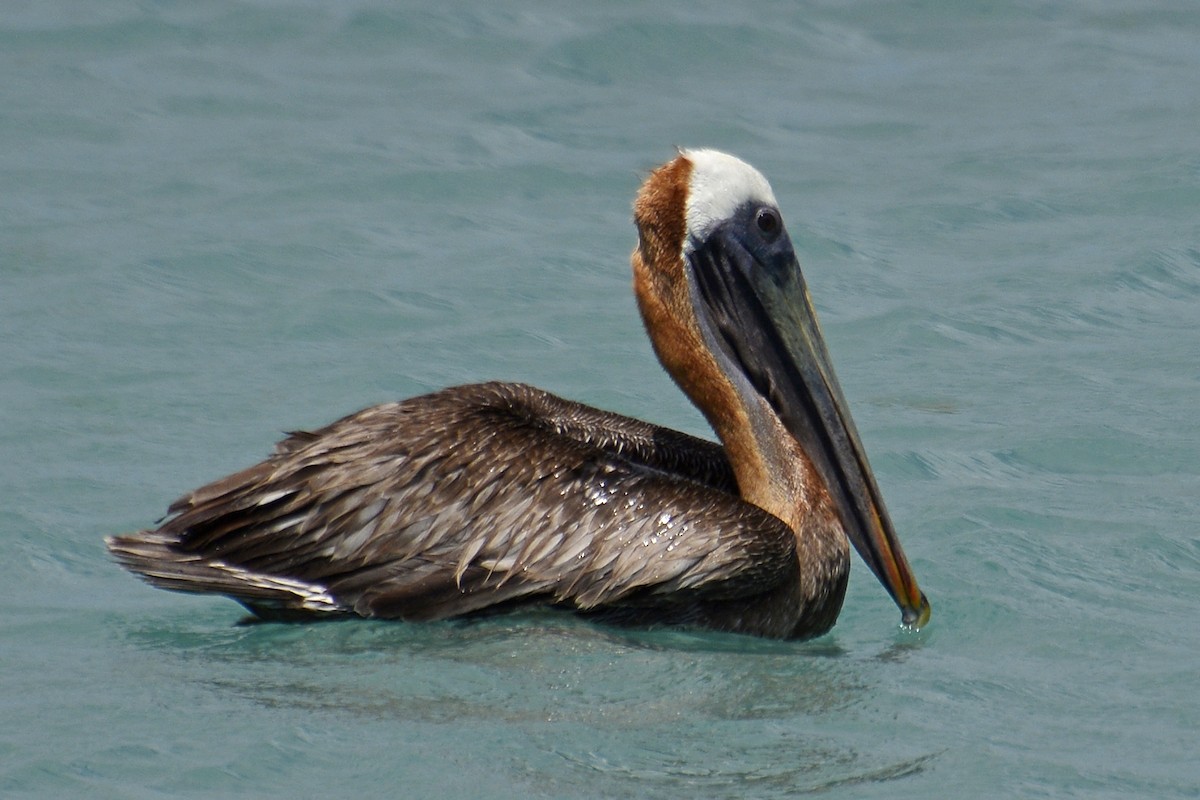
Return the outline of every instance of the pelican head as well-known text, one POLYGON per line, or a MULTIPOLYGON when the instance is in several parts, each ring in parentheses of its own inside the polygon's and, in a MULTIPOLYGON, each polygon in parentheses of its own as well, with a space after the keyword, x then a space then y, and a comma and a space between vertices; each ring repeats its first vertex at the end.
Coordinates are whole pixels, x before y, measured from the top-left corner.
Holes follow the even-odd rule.
POLYGON ((725 446, 743 498, 782 519, 796 532, 799 553, 824 549, 829 559, 847 561, 847 538, 901 608, 903 625, 916 628, 927 623, 931 610, 903 553, 836 378, 796 256, 769 183, 758 171, 737 158, 711 150, 685 150, 650 175, 634 203, 639 242, 632 259, 639 307, 658 356, 675 381, 705 415, 725 446))

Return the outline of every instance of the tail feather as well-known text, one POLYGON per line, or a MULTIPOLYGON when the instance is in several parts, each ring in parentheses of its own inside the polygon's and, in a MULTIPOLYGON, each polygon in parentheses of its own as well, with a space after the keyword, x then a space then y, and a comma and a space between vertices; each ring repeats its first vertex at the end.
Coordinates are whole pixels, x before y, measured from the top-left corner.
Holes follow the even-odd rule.
POLYGON ((331 595, 323 585, 258 572, 180 549, 177 537, 157 531, 148 530, 106 538, 109 550, 120 564, 156 587, 176 591, 194 593, 218 593, 232 597, 258 613, 262 610, 270 610, 317 614, 346 612, 350 610, 331 595))

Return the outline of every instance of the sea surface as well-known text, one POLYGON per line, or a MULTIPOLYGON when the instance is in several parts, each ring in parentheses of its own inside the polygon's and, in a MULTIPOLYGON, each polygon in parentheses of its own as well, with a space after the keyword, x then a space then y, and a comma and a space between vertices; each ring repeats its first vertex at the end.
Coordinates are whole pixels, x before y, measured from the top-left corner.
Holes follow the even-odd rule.
POLYGON ((1200 797, 1200 6, 1190 0, 705 2, 295 2, 291 0, 106 2, 5 2, 0 23, 0 796, 7 798, 328 797, 635 798, 1200 797), (237 626, 244 612, 230 600, 155 591, 119 569, 104 552, 103 536, 153 525, 182 492, 261 459, 286 430, 315 427, 370 404, 482 379, 526 380, 564 396, 707 436, 705 423, 655 362, 630 294, 631 198, 648 169, 672 157, 676 146, 716 146, 749 160, 773 181, 862 438, 934 617, 919 634, 900 630, 898 610, 859 560, 838 627, 815 642, 785 643, 712 633, 619 630, 548 611, 467 623, 237 626))

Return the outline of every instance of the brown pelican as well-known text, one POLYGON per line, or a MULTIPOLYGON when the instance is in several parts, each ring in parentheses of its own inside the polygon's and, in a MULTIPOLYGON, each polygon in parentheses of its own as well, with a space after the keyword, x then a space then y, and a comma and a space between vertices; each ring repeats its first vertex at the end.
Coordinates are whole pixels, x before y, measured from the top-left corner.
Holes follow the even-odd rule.
POLYGON ((711 424, 723 445, 575 403, 522 384, 500 383, 461 386, 360 411, 319 430, 293 433, 264 461, 177 499, 161 527, 108 539, 108 547, 122 564, 160 588, 229 595, 266 620, 288 620, 350 615, 408 620, 433 620, 532 605, 558 606, 614 623, 684 625, 784 638, 817 636, 832 628, 844 600, 852 543, 901 609, 904 625, 920 628, 931 612, 901 549, 833 371, 793 248, 768 181, 743 161, 712 150, 685 150, 646 179, 633 206, 639 238, 632 260, 638 306, 660 362, 711 424))

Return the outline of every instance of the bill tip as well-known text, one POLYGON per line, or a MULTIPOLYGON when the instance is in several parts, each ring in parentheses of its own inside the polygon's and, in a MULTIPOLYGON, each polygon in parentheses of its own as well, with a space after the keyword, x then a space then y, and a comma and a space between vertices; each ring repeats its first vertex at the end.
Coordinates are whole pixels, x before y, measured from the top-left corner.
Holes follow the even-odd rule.
POLYGON ((905 607, 902 611, 902 627, 907 630, 916 631, 927 625, 931 616, 931 606, 925 594, 921 592, 919 608, 905 607))

